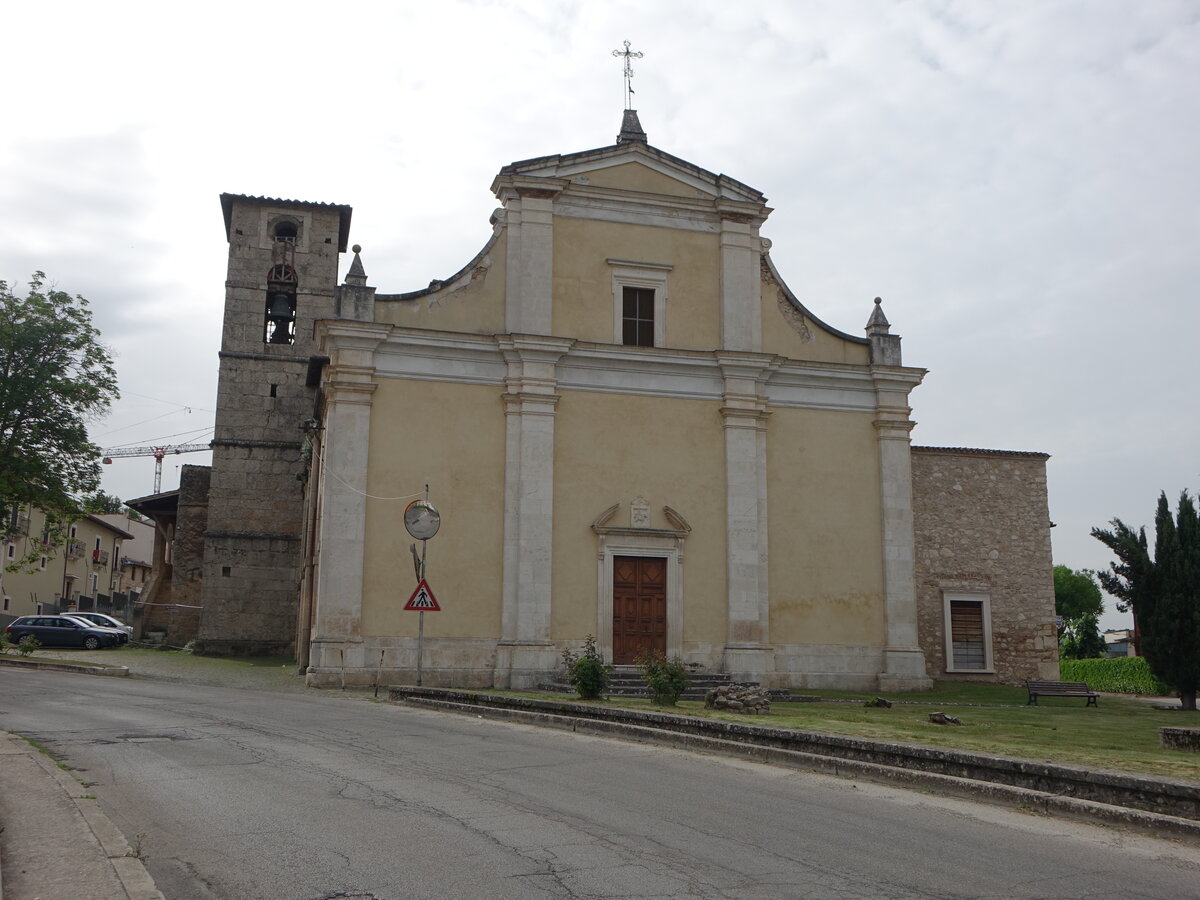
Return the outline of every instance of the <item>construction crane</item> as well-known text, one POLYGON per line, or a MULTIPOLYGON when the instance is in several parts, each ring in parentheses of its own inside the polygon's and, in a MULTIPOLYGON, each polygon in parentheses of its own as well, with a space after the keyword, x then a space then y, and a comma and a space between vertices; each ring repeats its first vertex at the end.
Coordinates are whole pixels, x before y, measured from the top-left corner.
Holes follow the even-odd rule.
POLYGON ((103 464, 112 464, 113 458, 153 456, 155 460, 154 493, 161 493, 161 479, 163 458, 168 454, 178 454, 207 451, 211 449, 210 444, 204 444, 188 444, 115 448, 103 450, 103 464))

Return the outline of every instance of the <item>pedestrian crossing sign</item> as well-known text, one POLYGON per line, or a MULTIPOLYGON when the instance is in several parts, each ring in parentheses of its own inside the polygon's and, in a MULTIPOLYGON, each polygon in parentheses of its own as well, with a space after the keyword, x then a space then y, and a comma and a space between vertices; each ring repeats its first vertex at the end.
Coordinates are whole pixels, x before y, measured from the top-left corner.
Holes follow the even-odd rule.
POLYGON ((404 611, 440 611, 440 607, 426 580, 422 579, 404 607, 404 611))

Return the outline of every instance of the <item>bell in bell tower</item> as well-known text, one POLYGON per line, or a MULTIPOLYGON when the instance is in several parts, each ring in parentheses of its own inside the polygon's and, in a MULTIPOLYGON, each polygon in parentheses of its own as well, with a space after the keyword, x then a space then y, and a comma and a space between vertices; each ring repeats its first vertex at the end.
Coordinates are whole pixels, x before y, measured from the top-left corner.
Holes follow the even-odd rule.
POLYGON ((298 280, 295 265, 296 248, 301 224, 287 216, 272 223, 272 265, 267 277, 266 308, 264 323, 264 343, 289 345, 295 343, 298 280))

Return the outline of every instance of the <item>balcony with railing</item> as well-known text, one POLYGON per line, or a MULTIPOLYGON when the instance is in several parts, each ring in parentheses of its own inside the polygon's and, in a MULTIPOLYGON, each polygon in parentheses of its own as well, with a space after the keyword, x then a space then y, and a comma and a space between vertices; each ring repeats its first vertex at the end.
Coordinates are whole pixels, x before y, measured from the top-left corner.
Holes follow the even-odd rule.
POLYGON ((85 554, 85 545, 83 541, 79 540, 69 540, 65 546, 65 554, 68 559, 79 559, 85 554))
POLYGON ((103 566, 107 565, 109 560, 109 551, 102 549, 95 549, 92 551, 93 565, 103 566))

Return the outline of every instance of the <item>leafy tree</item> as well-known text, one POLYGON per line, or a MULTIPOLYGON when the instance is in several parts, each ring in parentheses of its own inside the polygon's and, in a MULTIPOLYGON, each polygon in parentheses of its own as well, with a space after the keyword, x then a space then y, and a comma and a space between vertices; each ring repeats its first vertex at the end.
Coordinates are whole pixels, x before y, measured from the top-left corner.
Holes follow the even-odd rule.
POLYGON ((1060 655, 1066 659, 1086 659, 1106 656, 1106 644, 1099 630, 1099 620, 1095 613, 1088 612, 1075 619, 1066 621, 1060 635, 1060 655))
POLYGON ((1099 616, 1103 611, 1103 600, 1099 585, 1095 582, 1095 573, 1085 569, 1075 571, 1064 565, 1058 565, 1053 568, 1056 614, 1063 618, 1063 625, 1059 628, 1060 654, 1067 659, 1091 658, 1104 655, 1106 647, 1099 629, 1099 616))
POLYGON ((125 514, 129 512, 119 497, 98 491, 93 494, 82 499, 80 506, 84 512, 92 514, 125 514))
MULTIPOLYGON (((5 281, 0 281, 0 508, 7 509, 29 504, 65 521, 79 514, 75 497, 97 491, 100 477, 100 449, 88 439, 86 423, 104 414, 119 395, 112 359, 92 321, 87 299, 46 287, 44 273, 34 273, 27 296, 17 296, 5 281)), ((16 517, 5 516, 0 528, 0 536, 11 534, 16 517)))
POLYGON ((1160 495, 1155 516, 1154 555, 1151 559, 1144 527, 1135 532, 1118 519, 1112 520, 1110 530, 1094 528, 1091 534, 1113 551, 1119 561, 1111 564, 1111 572, 1099 573, 1103 587, 1134 610, 1139 625, 1141 650, 1155 675, 1178 690, 1183 709, 1196 710, 1196 691, 1200 684, 1200 522, 1194 502, 1185 489, 1181 495, 1174 519, 1164 492, 1160 495))
POLYGON ((1093 571, 1085 569, 1075 571, 1064 565, 1056 565, 1053 569, 1053 574, 1056 614, 1068 620, 1075 620, 1086 614, 1091 613, 1098 616, 1103 612, 1103 599, 1093 571))

